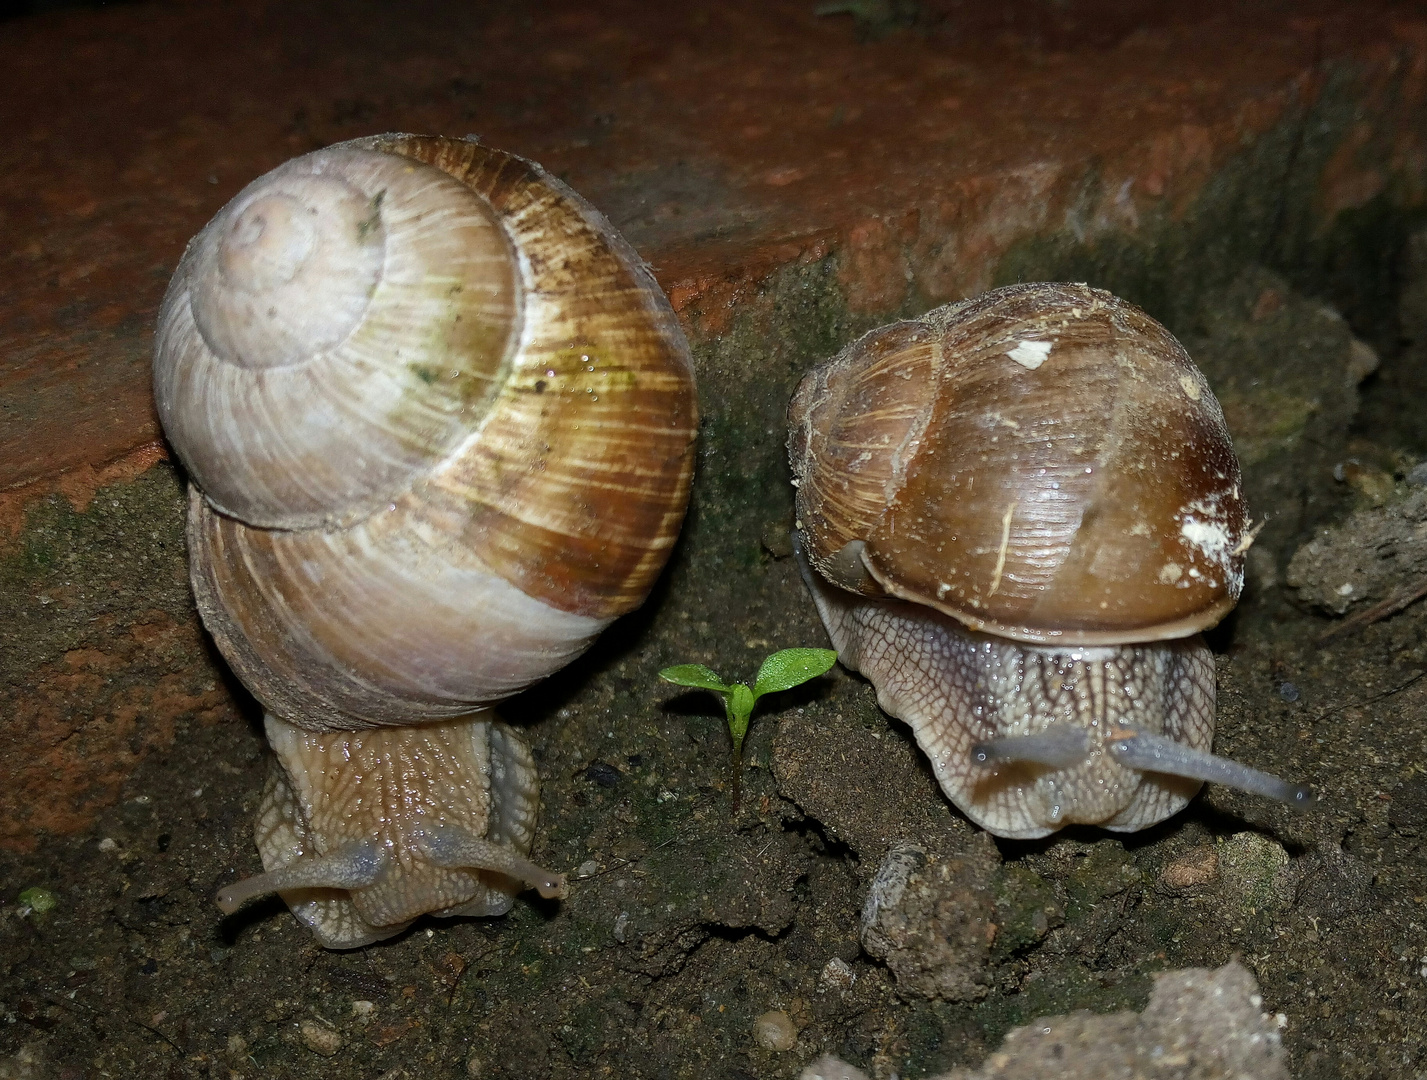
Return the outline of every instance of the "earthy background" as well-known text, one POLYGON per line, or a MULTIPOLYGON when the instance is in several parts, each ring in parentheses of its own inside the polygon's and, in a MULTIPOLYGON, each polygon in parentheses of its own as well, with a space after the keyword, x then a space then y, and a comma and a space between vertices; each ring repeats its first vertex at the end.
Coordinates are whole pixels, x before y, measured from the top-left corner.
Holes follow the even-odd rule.
POLYGON ((1423 513, 1412 493, 1426 452, 1427 235, 1427 14, 1419 4, 1032 2, 1010 5, 869 0, 836 12, 767 1, 713 5, 144 3, 19 15, 0 22, 0 874, 0 1076, 670 1076, 790 1076, 825 1049, 880 1075, 919 1076, 984 1058, 1013 1024, 1075 1008, 1142 1008, 1153 971, 1241 958, 1279 1014, 1294 1076, 1416 1076, 1427 1070, 1426 651, 1418 607, 1320 644, 1327 608, 1361 610, 1427 567, 1406 548, 1423 513), (683 542, 653 598, 576 666, 503 710, 528 731, 545 779, 539 859, 584 875, 563 905, 520 902, 506 919, 423 925, 393 942, 346 955, 320 951, 275 901, 222 921, 209 901, 216 886, 256 867, 250 820, 266 762, 254 706, 212 653, 187 593, 180 479, 158 440, 146 375, 156 306, 185 241, 244 183, 291 155, 386 129, 470 135, 541 161, 601 208, 654 267, 694 343, 704 418, 694 504, 683 542), (753 723, 744 804, 734 816, 718 706, 657 682, 661 665, 696 661, 745 679, 768 650, 824 639, 789 558, 783 408, 800 373, 866 328, 1012 280, 1085 279, 1139 302, 1183 338, 1222 398, 1264 527, 1241 611, 1213 635, 1222 685, 1217 751, 1315 785, 1324 802, 1304 817, 1217 789, 1150 834, 1114 838, 1090 829, 1032 844, 994 843, 951 811, 902 727, 878 712, 868 685, 840 671, 770 704, 753 723), (857 922, 871 877, 899 840, 924 849, 934 940, 965 943, 944 912, 982 909, 997 928, 929 998, 925 968, 864 950, 857 922), (793 1021, 793 1049, 760 1048, 752 1021, 772 1009, 793 1021), (1356 571, 1331 558, 1334 541, 1375 555, 1356 571), (19 898, 35 886, 58 902, 44 913, 19 898), (1335 522, 1320 556, 1293 553, 1335 522), (1352 606, 1323 601, 1360 579, 1352 606))

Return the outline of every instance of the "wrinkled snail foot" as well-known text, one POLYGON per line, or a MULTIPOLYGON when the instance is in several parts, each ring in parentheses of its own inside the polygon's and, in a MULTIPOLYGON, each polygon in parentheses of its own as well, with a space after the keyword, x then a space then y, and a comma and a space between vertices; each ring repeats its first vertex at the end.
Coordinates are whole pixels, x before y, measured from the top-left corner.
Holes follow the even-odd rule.
MULTIPOLYGON (((1220 784, 1277 801, 1304 810, 1315 802, 1311 788, 1295 784, 1240 763, 1193 748, 1163 736, 1121 727, 1112 730, 1102 744, 1108 755, 1127 768, 1220 784)), ((1070 723, 1055 723, 1034 734, 998 739, 978 744, 972 748, 972 760, 981 765, 1022 762, 1066 769, 1085 759, 1092 749, 1090 732, 1070 723)))

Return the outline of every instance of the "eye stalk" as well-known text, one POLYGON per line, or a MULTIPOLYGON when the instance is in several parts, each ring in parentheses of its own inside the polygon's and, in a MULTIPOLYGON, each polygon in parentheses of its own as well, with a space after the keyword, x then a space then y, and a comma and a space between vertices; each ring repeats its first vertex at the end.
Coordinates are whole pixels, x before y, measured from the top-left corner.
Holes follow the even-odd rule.
POLYGON ((1295 784, 1238 762, 1195 749, 1158 735, 1129 731, 1115 732, 1106 743, 1106 750, 1120 763, 1130 768, 1215 783, 1284 803, 1297 809, 1308 809, 1315 801, 1312 790, 1305 785, 1295 784))

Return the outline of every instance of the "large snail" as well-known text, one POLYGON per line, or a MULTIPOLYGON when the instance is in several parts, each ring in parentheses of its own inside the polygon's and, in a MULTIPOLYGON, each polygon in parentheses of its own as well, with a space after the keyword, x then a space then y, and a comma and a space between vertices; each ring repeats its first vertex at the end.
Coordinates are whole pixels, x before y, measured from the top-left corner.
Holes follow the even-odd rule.
POLYGON ((687 503, 697 416, 688 346, 670 308, 640 259, 593 208, 534 164, 469 141, 392 134, 342 144, 290 161, 248 185, 191 241, 164 300, 156 344, 155 392, 162 423, 191 480, 188 536, 193 586, 202 617, 230 665, 265 707, 267 736, 276 752, 255 831, 266 872, 223 889, 217 902, 227 912, 254 896, 278 891, 324 946, 346 949, 395 934, 421 914, 502 914, 526 885, 560 896, 564 878, 528 862, 538 798, 536 769, 523 739, 486 710, 577 657, 612 620, 641 603, 671 550, 687 503))
POLYGON ((976 823, 1001 836, 1033 839, 1076 821, 1123 832, 1144 828, 1180 810, 1207 779, 1303 806, 1309 791, 1210 753, 1215 713, 1215 664, 1200 635, 1237 603, 1250 533, 1237 463, 1218 403, 1181 345, 1147 314, 1101 290, 1070 284, 1025 284, 1002 289, 873 331, 804 378, 790 406, 790 454, 797 487, 798 548, 809 587, 841 661, 871 679, 883 709, 909 723, 948 797, 976 823))

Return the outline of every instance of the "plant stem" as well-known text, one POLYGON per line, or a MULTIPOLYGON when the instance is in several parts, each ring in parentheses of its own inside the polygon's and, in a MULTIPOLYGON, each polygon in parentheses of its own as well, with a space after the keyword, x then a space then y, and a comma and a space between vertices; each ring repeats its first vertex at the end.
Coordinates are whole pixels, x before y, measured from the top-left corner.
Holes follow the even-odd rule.
POLYGON ((743 738, 739 736, 734 736, 733 740, 732 763, 733 778, 732 787, 732 808, 734 816, 738 814, 741 798, 742 751, 743 738))

